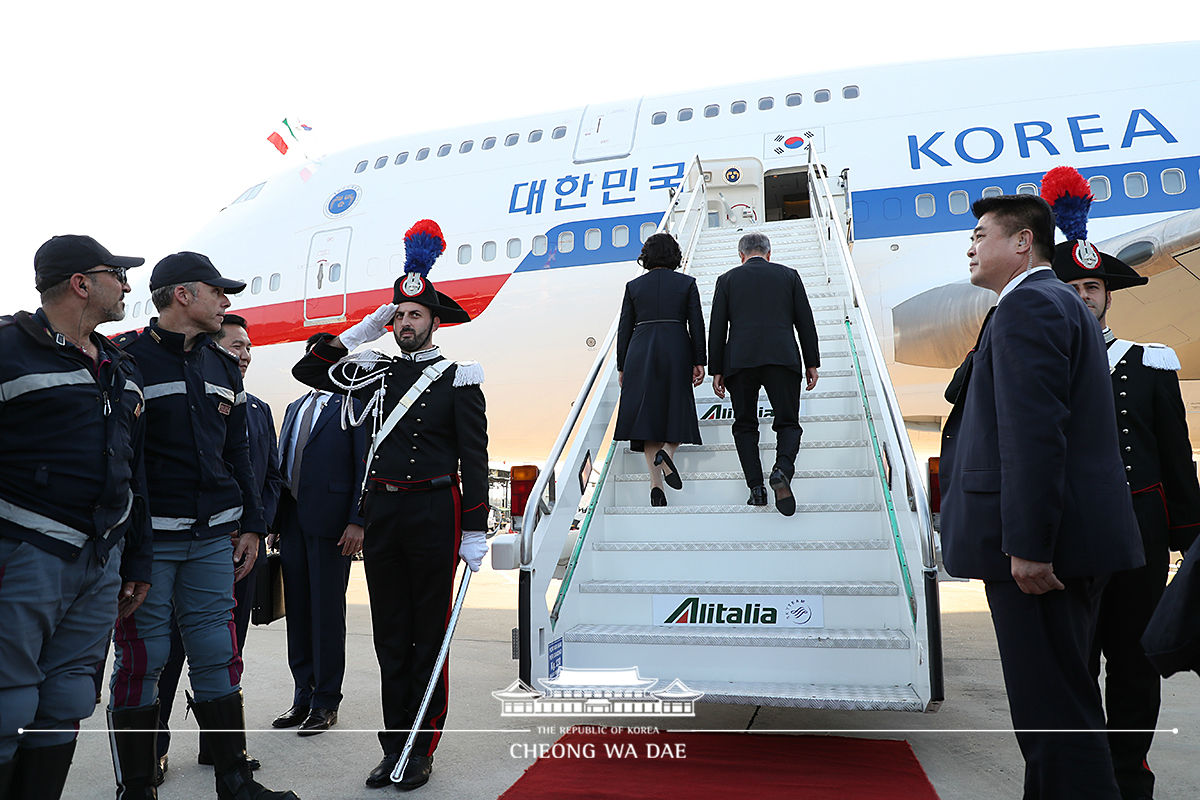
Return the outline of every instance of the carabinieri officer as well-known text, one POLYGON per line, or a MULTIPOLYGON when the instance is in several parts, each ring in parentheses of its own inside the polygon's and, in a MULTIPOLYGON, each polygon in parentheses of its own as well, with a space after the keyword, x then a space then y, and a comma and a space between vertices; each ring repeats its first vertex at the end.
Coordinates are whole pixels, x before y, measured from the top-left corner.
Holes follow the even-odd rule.
MULTIPOLYGON (((363 553, 372 614, 374 641, 381 672, 381 689, 385 729, 379 735, 384 757, 365 782, 372 788, 387 786, 432 675, 451 611, 455 568, 460 555, 476 571, 487 551, 485 535, 488 511, 487 440, 482 368, 477 363, 447 361, 431 340, 440 323, 466 323, 471 318, 454 300, 437 291, 425 275, 446 245, 435 222, 422 219, 406 235, 406 274, 395 282, 393 300, 329 342, 319 343, 293 367, 293 376, 314 388, 351 394, 375 412, 376 434, 368 456, 363 553), (357 345, 383 337, 390 322, 402 354, 393 358, 375 351, 352 354, 357 345)), ((398 788, 409 791, 427 783, 448 706, 448 663, 440 675, 398 788)))

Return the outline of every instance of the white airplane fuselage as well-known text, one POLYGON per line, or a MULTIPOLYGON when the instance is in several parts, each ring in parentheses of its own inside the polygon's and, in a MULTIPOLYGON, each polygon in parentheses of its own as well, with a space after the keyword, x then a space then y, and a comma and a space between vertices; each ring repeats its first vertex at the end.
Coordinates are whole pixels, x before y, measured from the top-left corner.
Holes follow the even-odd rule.
MULTIPOLYGON (((1052 166, 1073 165, 1110 196, 1093 204, 1090 238, 1096 241, 1200 206, 1200 84, 1194 76, 1200 44, 1190 43, 1001 57, 859 69, 576 108, 552 114, 397 137, 299 163, 247 191, 182 247, 208 254, 224 275, 248 281, 231 310, 247 317, 256 347, 246 386, 281 412, 303 389, 289 374, 312 332, 343 330, 389 299, 404 262, 403 234, 417 219, 432 218, 444 230, 448 248, 428 277, 472 313, 472 323, 442 328, 433 337, 446 355, 484 364, 493 460, 540 460, 547 453, 620 306, 624 284, 637 275, 641 239, 658 223, 681 176, 697 155, 710 175, 709 202, 750 223, 805 213, 799 178, 812 146, 833 178, 847 168, 855 230, 854 259, 906 417, 936 421, 949 411, 940 395, 949 373, 943 367, 899 362, 894 308, 931 289, 965 281, 971 203, 985 192, 1028 192, 1052 166)), ((1189 350, 1200 338, 1178 300, 1200 290, 1200 281, 1182 269, 1152 278, 1173 290, 1139 295, 1129 331, 1119 329, 1123 297, 1114 299, 1113 326, 1122 336, 1163 341, 1180 349, 1188 379, 1189 350)), ((144 281, 127 299, 131 322, 141 328, 152 315, 144 281)))

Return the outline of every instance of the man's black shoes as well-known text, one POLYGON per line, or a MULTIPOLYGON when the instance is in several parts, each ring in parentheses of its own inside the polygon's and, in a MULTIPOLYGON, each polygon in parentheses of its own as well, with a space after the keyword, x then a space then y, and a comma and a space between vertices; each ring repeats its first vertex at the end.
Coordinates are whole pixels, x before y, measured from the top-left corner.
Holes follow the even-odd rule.
POLYGON ((780 468, 776 467, 772 472, 769 479, 769 483, 775 494, 775 504, 778 511, 785 516, 791 516, 795 513, 796 507, 795 499, 791 491, 789 482, 780 468))
POLYGON ((287 711, 275 718, 271 723, 273 728, 287 728, 294 727, 301 724, 308 718, 310 711, 309 706, 296 704, 287 711))
POLYGON ((307 717, 301 724, 297 732, 301 736, 309 736, 318 734, 330 729, 338 722, 337 710, 313 707, 307 717))
POLYGON ((750 487, 750 497, 747 502, 748 505, 755 506, 767 506, 767 497, 766 488, 761 485, 750 487))
POLYGON ((417 788, 428 782, 432 769, 432 756, 410 755, 401 780, 395 785, 399 791, 409 791, 417 788))
MULTIPOLYGON (((395 767, 400 757, 400 752, 394 753, 387 753, 380 762, 370 774, 365 782, 366 786, 372 788, 382 788, 391 784, 391 774, 395 767)), ((410 757, 410 765, 412 761, 412 757, 410 757)))

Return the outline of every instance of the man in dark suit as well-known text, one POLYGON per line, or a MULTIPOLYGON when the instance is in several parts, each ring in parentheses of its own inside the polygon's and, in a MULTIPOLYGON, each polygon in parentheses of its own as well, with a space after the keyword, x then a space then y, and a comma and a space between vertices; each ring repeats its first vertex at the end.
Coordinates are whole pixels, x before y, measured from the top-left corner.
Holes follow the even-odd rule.
POLYGON ((771 253, 768 236, 753 231, 741 237, 738 247, 741 265, 718 277, 711 311, 709 353, 715 394, 723 399, 728 386, 734 413, 733 432, 738 455, 750 493, 749 505, 766 506, 767 498, 759 452, 758 394, 765 387, 773 412, 773 428, 777 436, 776 459, 769 478, 779 512, 790 517, 796 510, 790 486, 802 433, 798 420, 802 375, 810 392, 817 385, 820 357, 814 320, 802 281, 793 269, 769 261, 771 253))
POLYGON ((972 284, 997 292, 1000 301, 982 332, 943 433, 940 476, 942 543, 946 571, 958 577, 983 578, 996 632, 1013 724, 1026 763, 1025 799, 1119 798, 1104 728, 1103 710, 1088 665, 1100 595, 1109 573, 1139 566, 1144 562, 1119 449, 1103 338, 1086 306, 1048 267, 1054 251, 1052 211, 1039 196, 1016 195, 981 199, 972 208, 978 220, 968 252, 972 284))
MULTIPOLYGON (((365 471, 366 431, 364 425, 342 427, 344 397, 314 389, 288 406, 281 431, 281 467, 286 482, 278 506, 274 535, 279 537, 288 621, 288 658, 295 685, 293 706, 273 721, 273 728, 298 727, 299 736, 319 734, 336 724, 345 667, 346 599, 352 556, 362 551, 364 530, 359 501, 365 471)), ((316 334, 308 339, 308 350, 317 342, 334 338, 330 334, 316 334)), ((356 419, 361 416, 361 404, 355 399, 352 410, 356 419)))

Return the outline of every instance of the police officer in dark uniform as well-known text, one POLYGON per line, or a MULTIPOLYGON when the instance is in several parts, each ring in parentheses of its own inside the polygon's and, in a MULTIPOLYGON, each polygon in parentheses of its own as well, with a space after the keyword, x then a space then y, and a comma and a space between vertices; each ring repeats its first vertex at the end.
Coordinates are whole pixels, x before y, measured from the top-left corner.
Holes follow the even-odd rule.
MULTIPOLYGON (((1177 374, 1180 363, 1173 349, 1160 344, 1138 344, 1116 338, 1105 322, 1113 291, 1143 285, 1149 281, 1117 258, 1101 252, 1086 240, 1086 214, 1060 213, 1061 199, 1055 208, 1059 226, 1069 240, 1057 246, 1052 266, 1060 279, 1074 286, 1102 327, 1109 354, 1120 449, 1145 550, 1146 566, 1113 574, 1103 593, 1091 665, 1093 676, 1099 677, 1101 653, 1106 659, 1105 702, 1108 729, 1131 732, 1110 732, 1108 736, 1118 785, 1125 800, 1153 797, 1154 775, 1147 762, 1160 705, 1160 679, 1157 671, 1145 656, 1140 640, 1166 586, 1170 550, 1186 550, 1200 530, 1200 493, 1177 374)), ((1048 173, 1042 186, 1072 181, 1073 196, 1091 198, 1084 179, 1068 166, 1048 173)))
POLYGON ((436 223, 423 219, 406 234, 406 274, 396 281, 393 300, 333 340, 318 344, 292 369, 295 378, 317 389, 350 393, 375 413, 376 432, 367 460, 366 524, 363 551, 369 592, 386 730, 378 734, 385 756, 366 781, 373 788, 387 786, 411 728, 419 721, 421 730, 397 788, 410 791, 428 781, 448 706, 448 664, 443 668, 424 719, 415 720, 445 633, 453 598, 453 576, 460 555, 476 571, 487 549, 485 534, 488 514, 487 441, 482 369, 477 363, 446 361, 431 339, 440 323, 468 323, 469 315, 424 276, 445 247, 436 223), (374 351, 354 355, 355 347, 384 335, 390 322, 402 354, 393 358, 374 351))
POLYGON ((168 657, 172 613, 178 622, 189 664, 189 678, 196 702, 188 702, 207 738, 213 756, 218 796, 224 800, 290 800, 294 793, 268 791, 253 780, 245 755, 244 711, 240 682, 242 663, 233 634, 234 582, 252 569, 266 527, 249 453, 245 393, 236 359, 208 338, 219 329, 230 303, 224 292, 243 290, 244 283, 223 278, 205 255, 182 251, 159 261, 150 278, 151 299, 160 313, 140 335, 130 333, 117 338, 118 345, 136 358, 145 378, 147 413, 146 453, 152 527, 155 531, 153 586, 143 606, 115 629, 116 661, 111 688, 110 724, 119 798, 156 798, 157 762, 155 744, 159 708, 158 677, 168 657))
POLYGON ((117 616, 126 617, 142 603, 150 586, 152 557, 143 465, 144 403, 142 376, 134 362, 93 329, 99 324, 124 318, 125 270, 143 264, 145 259, 114 256, 90 236, 65 235, 52 238, 38 249, 34 262, 41 309, 0 318, 0 522, 0 797, 58 800, 75 750, 78 721, 92 715, 95 695, 93 675, 117 616))

